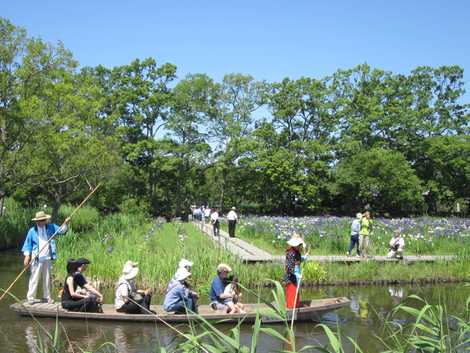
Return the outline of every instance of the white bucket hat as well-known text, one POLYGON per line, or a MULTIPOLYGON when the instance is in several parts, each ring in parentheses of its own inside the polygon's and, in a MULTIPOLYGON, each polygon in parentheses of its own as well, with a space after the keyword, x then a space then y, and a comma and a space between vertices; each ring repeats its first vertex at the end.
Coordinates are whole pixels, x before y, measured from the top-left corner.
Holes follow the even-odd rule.
POLYGON ((178 269, 175 274, 175 279, 178 281, 182 281, 191 276, 191 274, 187 269, 183 267, 178 269))
POLYGON ((357 213, 356 216, 357 219, 361 219, 362 217, 362 213, 357 213))
POLYGON ((301 236, 297 233, 294 233, 291 238, 287 241, 287 244, 293 247, 295 247, 301 245, 301 244, 305 246, 305 243, 301 236))
POLYGON ((193 266, 193 262, 190 261, 186 259, 182 259, 179 261, 178 268, 192 267, 193 266))
POLYGON ((136 277, 139 271, 139 268, 137 267, 138 263, 128 260, 125 264, 122 272, 124 279, 129 280, 131 280, 136 277))

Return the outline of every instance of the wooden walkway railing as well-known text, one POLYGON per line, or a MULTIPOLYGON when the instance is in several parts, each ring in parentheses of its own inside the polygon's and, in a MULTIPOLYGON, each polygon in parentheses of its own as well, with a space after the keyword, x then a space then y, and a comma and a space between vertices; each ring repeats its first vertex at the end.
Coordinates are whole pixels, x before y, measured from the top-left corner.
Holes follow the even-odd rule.
MULTIPOLYGON (((212 225, 198 221, 192 223, 217 244, 241 259, 242 261, 251 262, 273 262, 284 263, 285 256, 273 255, 239 238, 230 238, 227 232, 221 229, 218 237, 213 236, 213 230, 212 225)), ((412 255, 404 256, 403 260, 389 258, 385 256, 373 256, 366 258, 362 258, 353 256, 331 255, 310 255, 307 260, 323 263, 344 263, 348 264, 369 261, 384 262, 399 262, 407 264, 422 262, 450 261, 455 260, 456 255, 412 255)))

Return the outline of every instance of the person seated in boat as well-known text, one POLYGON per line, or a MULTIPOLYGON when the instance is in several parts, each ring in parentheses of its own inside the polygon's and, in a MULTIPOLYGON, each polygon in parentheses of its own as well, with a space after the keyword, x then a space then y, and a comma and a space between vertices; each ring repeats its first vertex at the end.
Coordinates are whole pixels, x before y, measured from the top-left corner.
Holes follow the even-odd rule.
POLYGON ((401 234, 400 230, 396 229, 393 236, 389 243, 389 252, 387 256, 391 258, 403 259, 403 254, 405 245, 405 241, 401 234))
POLYGON ((301 255, 302 247, 306 245, 300 234, 294 232, 291 238, 287 241, 288 247, 286 251, 285 268, 285 273, 284 280, 286 289, 286 304, 287 308, 291 309, 295 307, 299 307, 299 302, 300 304, 298 287, 302 276, 300 267, 300 263, 306 259, 307 255, 303 256, 301 255))
POLYGON ((178 274, 178 271, 181 271, 181 269, 185 269, 189 272, 191 272, 191 269, 193 265, 193 262, 183 258, 184 259, 181 259, 178 265, 178 268, 175 274, 170 281, 167 287, 166 292, 167 294, 171 289, 171 288, 178 284, 178 280, 176 279, 178 274))
POLYGON ((72 259, 68 260, 67 267, 67 276, 64 285, 61 302, 63 308, 70 311, 81 312, 102 312, 101 308, 101 304, 103 301, 103 295, 92 285, 88 283, 83 273, 90 262, 87 258, 80 258, 76 260, 72 259), (86 294, 80 293, 77 290, 78 286, 87 290, 86 294))
POLYGON ((224 290, 224 294, 232 295, 230 296, 232 297, 234 312, 230 311, 229 313, 245 313, 244 309, 244 305, 241 303, 240 299, 242 295, 239 284, 238 283, 238 277, 235 275, 231 275, 233 276, 228 277, 227 281, 228 280, 224 290))
POLYGON ((125 263, 122 271, 122 275, 119 279, 117 284, 115 296, 115 307, 117 312, 132 314, 155 314, 155 312, 150 310, 150 305, 152 294, 151 289, 142 290, 138 290, 134 280, 138 273, 139 272, 138 263, 129 260, 125 263))
POLYGON ((168 291, 165 297, 163 306, 165 311, 169 312, 173 312, 176 314, 197 313, 197 300, 199 296, 196 292, 192 291, 190 286, 188 282, 188 278, 192 275, 187 269, 183 267, 177 271, 176 276, 177 283, 168 291))
POLYGON ((232 295, 224 292, 225 290, 225 282, 232 271, 231 266, 222 263, 217 266, 217 274, 212 281, 210 293, 211 306, 213 310, 222 310, 233 313, 236 310, 234 306, 233 299, 232 295))

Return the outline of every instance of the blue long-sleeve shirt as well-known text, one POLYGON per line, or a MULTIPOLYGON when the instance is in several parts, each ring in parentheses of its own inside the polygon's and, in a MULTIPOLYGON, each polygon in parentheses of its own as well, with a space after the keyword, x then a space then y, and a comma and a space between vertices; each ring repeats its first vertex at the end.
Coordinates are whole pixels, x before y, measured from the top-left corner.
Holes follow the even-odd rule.
POLYGON ((186 301, 190 296, 190 292, 188 288, 184 284, 177 280, 178 283, 174 284, 172 288, 168 291, 165 297, 163 305, 165 311, 171 311, 178 303, 186 301))
POLYGON ((361 224, 359 219, 354 219, 351 226, 351 236, 355 235, 359 235, 361 224))
MULTIPOLYGON (((33 257, 37 256, 39 252, 39 240, 38 227, 35 225, 29 229, 24 243, 22 249, 22 251, 25 256, 30 255, 33 257)), ((68 229, 66 225, 61 229, 58 225, 54 224, 46 224, 45 226, 47 238, 48 241, 57 231, 57 234, 65 234, 68 229)), ((51 240, 49 243, 51 260, 55 260, 57 256, 56 251, 56 245, 55 240, 51 240)))

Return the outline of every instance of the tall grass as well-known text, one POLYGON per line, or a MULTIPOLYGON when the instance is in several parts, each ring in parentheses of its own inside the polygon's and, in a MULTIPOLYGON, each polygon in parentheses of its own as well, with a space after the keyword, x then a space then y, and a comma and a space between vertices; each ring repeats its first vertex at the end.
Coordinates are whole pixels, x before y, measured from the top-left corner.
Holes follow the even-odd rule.
POLYGON ((139 263, 140 274, 138 279, 139 285, 153 288, 162 293, 175 271, 181 258, 187 258, 195 263, 192 272, 192 281, 194 286, 204 293, 208 292, 211 279, 216 275, 216 268, 219 262, 229 263, 246 285, 255 285, 264 283, 269 278, 282 278, 284 266, 267 264, 248 266, 229 253, 219 248, 210 240, 191 225, 183 223, 164 223, 134 216, 130 217, 122 214, 117 214, 106 218, 96 226, 96 231, 79 235, 73 231, 69 234, 60 238, 58 244, 60 255, 55 267, 56 278, 63 281, 67 258, 87 257, 92 262, 87 271, 87 276, 108 286, 112 286, 119 278, 124 262, 130 259, 139 263))
POLYGON ((21 207, 17 202, 10 198, 5 199, 3 215, 0 218, 0 250, 15 247, 17 247, 23 240, 31 222, 32 210, 21 207))

